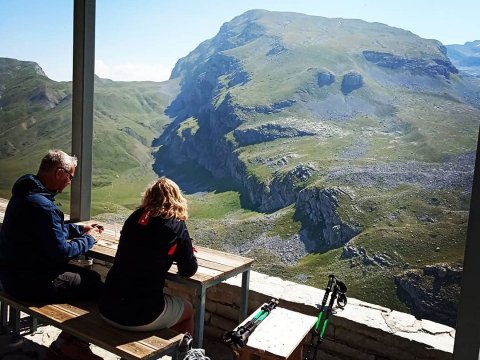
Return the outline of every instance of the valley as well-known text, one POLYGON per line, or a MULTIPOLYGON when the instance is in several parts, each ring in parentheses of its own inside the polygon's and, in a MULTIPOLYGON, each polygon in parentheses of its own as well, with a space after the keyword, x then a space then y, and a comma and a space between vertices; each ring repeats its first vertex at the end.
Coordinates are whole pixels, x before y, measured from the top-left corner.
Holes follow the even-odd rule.
MULTIPOLYGON (((404 30, 358 20, 338 20, 299 14, 251 10, 224 24, 214 38, 204 41, 188 55, 178 61, 168 82, 117 82, 96 77, 95 84, 92 212, 95 219, 120 224, 139 203, 144 186, 161 174, 173 178, 186 193, 190 208, 189 231, 197 244, 256 258, 254 270, 321 288, 331 272, 346 283, 351 297, 447 323, 458 300, 480 116, 480 84, 475 76, 458 70, 447 56, 447 49, 440 42, 421 38, 404 30)), ((0 197, 8 198, 12 182, 25 172, 35 172, 38 160, 49 147, 70 148, 71 84, 49 80, 37 63, 1 58, 0 67, 0 197)), ((63 210, 69 212, 69 192, 57 197, 63 210)))

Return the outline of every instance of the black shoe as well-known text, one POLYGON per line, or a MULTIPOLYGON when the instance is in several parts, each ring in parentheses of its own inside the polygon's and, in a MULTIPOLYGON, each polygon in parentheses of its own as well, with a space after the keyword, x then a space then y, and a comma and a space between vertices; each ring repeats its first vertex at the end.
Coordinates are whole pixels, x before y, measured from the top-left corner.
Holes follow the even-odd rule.
POLYGON ((191 334, 187 332, 183 335, 183 336, 179 343, 178 347, 177 360, 183 360, 187 354, 188 351, 192 348, 193 342, 193 338, 191 334))

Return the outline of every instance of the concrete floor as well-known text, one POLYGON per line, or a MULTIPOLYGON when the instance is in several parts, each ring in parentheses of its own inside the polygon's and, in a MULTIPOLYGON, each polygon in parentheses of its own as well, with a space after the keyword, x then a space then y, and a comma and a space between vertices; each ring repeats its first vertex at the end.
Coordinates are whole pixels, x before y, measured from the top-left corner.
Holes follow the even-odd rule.
MULTIPOLYGON (((20 340, 12 341, 11 333, 6 333, 0 334, 0 360, 44 360, 47 349, 50 345, 57 337, 61 330, 49 325, 39 325, 37 332, 33 334, 25 334, 20 340)), ((212 360, 234 360, 238 359, 237 355, 227 346, 223 344, 207 338, 204 342, 205 354, 212 360)), ((91 345, 92 351, 106 360, 117 360, 120 358, 96 346, 91 345)), ((170 357, 165 356, 162 360, 170 360, 170 357)))

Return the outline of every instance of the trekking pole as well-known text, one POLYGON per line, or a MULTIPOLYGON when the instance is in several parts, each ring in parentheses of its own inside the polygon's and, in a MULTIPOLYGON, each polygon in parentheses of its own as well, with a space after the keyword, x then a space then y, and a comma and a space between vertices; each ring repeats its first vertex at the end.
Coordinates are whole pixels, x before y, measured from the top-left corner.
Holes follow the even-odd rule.
POLYGON ((228 332, 224 334, 223 339, 224 343, 228 344, 233 345, 238 348, 245 346, 248 341, 248 339, 251 334, 258 326, 270 313, 278 304, 278 299, 272 299, 268 304, 264 304, 258 312, 253 318, 243 325, 238 327, 236 330, 228 332))
POLYGON ((315 360, 319 348, 324 339, 324 337, 333 308, 336 299, 337 301, 337 305, 341 308, 345 307, 347 303, 347 298, 346 296, 347 288, 345 284, 337 279, 332 273, 329 277, 328 282, 322 302, 316 324, 315 325, 311 332, 311 338, 306 355, 305 354, 304 360, 315 360), (327 302, 331 292, 330 300, 327 306, 327 302))

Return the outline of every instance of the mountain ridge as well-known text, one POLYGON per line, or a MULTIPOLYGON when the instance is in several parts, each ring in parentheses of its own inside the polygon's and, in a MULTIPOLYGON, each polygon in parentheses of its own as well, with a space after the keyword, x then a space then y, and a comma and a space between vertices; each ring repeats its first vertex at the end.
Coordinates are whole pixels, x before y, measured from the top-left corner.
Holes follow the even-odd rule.
MULTIPOLYGON (((436 263, 458 264, 463 255, 480 106, 478 84, 456 68, 446 55, 447 49, 436 40, 423 39, 407 31, 360 20, 329 19, 305 15, 252 10, 223 25, 216 37, 205 41, 177 63, 168 82, 118 82, 96 78, 94 121, 94 193, 96 212, 119 210, 115 200, 130 209, 138 203, 139 185, 156 175, 150 170, 153 153, 155 173, 173 177, 186 192, 193 209, 191 232, 198 243, 256 257, 261 270, 319 285, 332 270, 349 284, 352 295, 372 302, 371 282, 378 285, 375 301, 399 310, 405 306, 396 294, 395 276, 407 269, 418 270, 436 263), (341 256, 349 248, 363 249, 363 255, 341 256), (120 193, 127 186, 131 186, 128 197, 120 193), (223 209, 224 217, 211 213, 223 209)), ((54 83, 33 72, 18 96, 6 96, 6 107, 0 109, 0 135, 0 149, 11 149, 6 158, 0 158, 1 173, 16 174, 35 165, 33 159, 51 145, 68 149, 71 111, 70 83, 54 83), (34 89, 50 89, 38 98, 34 89)), ((15 175, 8 175, 0 183, 6 189, 15 175)))
MULTIPOLYGON (((95 76, 94 126, 93 195, 95 212, 119 209, 118 202, 125 206, 136 202, 136 194, 140 193, 147 182, 156 177, 151 168, 152 158, 152 141, 170 120, 164 113, 167 104, 177 91, 176 81, 166 83, 146 82, 115 82, 95 76), (137 182, 128 180, 136 172, 142 174, 137 182)), ((71 128, 72 82, 57 82, 49 79, 37 63, 12 59, 0 58, 0 167, 2 171, 0 182, 1 196, 8 198, 12 183, 25 172, 34 172, 38 166, 37 162, 49 148, 61 148, 67 150, 71 148, 71 128)), ((69 201, 67 193, 61 200, 67 206, 69 201)))
POLYGON ((448 56, 449 56, 454 64, 461 70, 471 75, 476 77, 480 77, 480 40, 474 40, 476 41, 467 42, 462 45, 458 44, 447 45, 448 56))
MULTIPOLYGON (((455 67, 447 56, 447 48, 438 41, 423 39, 409 32, 379 24, 260 11, 251 11, 223 25, 218 34, 178 61, 171 78, 180 79, 181 90, 167 111, 174 120, 156 141, 161 146, 156 155, 155 170, 160 173, 175 176, 178 163, 193 164, 207 170, 216 178, 235 182, 242 190, 245 205, 273 215, 291 206, 295 209, 294 218, 302 223, 297 240, 319 254, 301 260, 296 270, 308 268, 310 263, 327 261, 322 254, 330 253, 347 245, 363 246, 390 265, 370 275, 383 283, 399 269, 411 266, 412 249, 423 252, 414 267, 445 261, 456 264, 462 257, 461 243, 464 239, 473 167, 472 154, 475 150, 480 104, 478 86, 455 67), (453 233, 449 208, 456 208, 458 217, 453 220, 464 235, 453 233), (443 249, 439 255, 424 247, 431 239, 443 249), (408 249, 399 241, 418 237, 420 242, 408 249), (315 22, 308 32, 303 27, 315 22), (448 240, 449 236, 455 236, 455 243, 448 240)), ((349 274, 357 264, 352 262, 349 270, 345 269, 346 259, 334 263, 349 274)), ((372 261, 361 265, 365 274, 370 274, 372 261)), ((242 251, 256 250, 245 242, 237 250, 242 251)))

